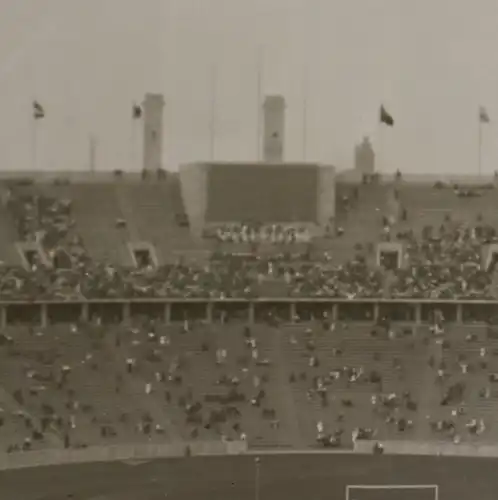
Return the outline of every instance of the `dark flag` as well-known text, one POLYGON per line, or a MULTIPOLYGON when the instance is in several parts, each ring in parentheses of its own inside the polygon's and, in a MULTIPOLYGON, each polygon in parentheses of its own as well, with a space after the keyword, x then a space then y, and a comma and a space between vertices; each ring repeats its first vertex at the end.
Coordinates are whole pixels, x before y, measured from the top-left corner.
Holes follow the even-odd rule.
POLYGON ((380 110, 380 117, 379 115, 380 122, 390 127, 394 127, 394 119, 386 110, 383 105, 381 105, 380 110))
POLYGON ((140 119, 142 116, 142 110, 141 106, 134 104, 132 110, 132 115, 133 119, 140 119))
POLYGON ((488 113, 485 107, 481 106, 479 109, 479 122, 483 124, 489 124, 490 122, 490 118, 488 113))
POLYGON ((45 111, 43 107, 39 102, 35 101, 34 100, 32 106, 33 114, 33 118, 36 120, 43 119, 45 116, 45 111))

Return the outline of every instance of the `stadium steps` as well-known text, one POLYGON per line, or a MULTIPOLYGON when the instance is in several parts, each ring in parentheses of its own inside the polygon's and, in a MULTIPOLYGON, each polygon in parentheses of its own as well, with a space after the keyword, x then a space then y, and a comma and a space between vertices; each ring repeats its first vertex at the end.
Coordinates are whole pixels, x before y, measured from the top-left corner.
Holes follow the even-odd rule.
POLYGON ((296 378, 295 382, 290 382, 297 411, 300 430, 304 440, 308 443, 315 443, 317 433, 316 424, 320 421, 327 422, 327 417, 324 409, 317 398, 308 398, 307 394, 308 390, 311 386, 312 373, 315 369, 310 368, 308 364, 309 357, 306 352, 304 346, 304 332, 310 324, 300 324, 296 325, 288 325, 283 329, 282 348, 282 352, 287 359, 288 375, 294 374, 296 378), (297 343, 296 345, 291 344, 290 340, 292 337, 296 339, 297 343), (300 380, 300 374, 306 374, 306 380, 300 380))
MULTIPOLYGON (((169 441, 176 441, 182 438, 181 432, 178 426, 178 419, 175 420, 175 410, 174 406, 167 407, 163 394, 164 390, 155 378, 155 372, 163 370, 163 365, 147 361, 152 350, 158 348, 158 344, 151 344, 147 342, 147 334, 143 332, 135 336, 131 331, 125 334, 119 332, 120 345, 116 345, 115 335, 104 335, 104 347, 109 355, 110 361, 116 372, 123 374, 124 388, 134 406, 144 412, 148 412, 156 424, 160 424, 164 430, 163 438, 169 441), (129 375, 126 372, 126 358, 133 358, 139 360, 133 374, 129 375), (145 392, 145 386, 149 382, 152 387, 152 393, 148 395, 145 392)), ((155 441, 160 437, 156 434, 155 441)))
MULTIPOLYGON (((42 414, 41 407, 42 402, 51 405, 59 415, 64 415, 65 409, 61 402, 61 398, 54 380, 39 380, 28 375, 31 370, 45 376, 51 373, 55 373, 54 367, 43 360, 43 354, 55 355, 56 359, 60 358, 61 346, 57 346, 45 337, 40 337, 30 334, 27 328, 16 328, 13 336, 15 344, 7 349, 9 354, 3 360, 0 371, 4 387, 13 394, 18 390, 22 390, 25 411, 34 419, 39 428, 42 414)), ((54 428, 52 432, 48 432, 52 445, 62 447, 62 432, 54 428)))
MULTIPOLYGON (((280 421, 280 428, 275 432, 275 440, 274 445, 279 447, 286 446, 292 446, 299 449, 304 447, 306 442, 303 438, 300 427, 292 389, 288 381, 286 359, 282 351, 282 335, 280 330, 263 328, 254 329, 261 357, 270 361, 269 369, 270 381, 269 387, 267 387, 267 398, 270 404, 275 404, 277 409, 277 417, 280 421)), ((272 446, 272 441, 263 443, 267 446, 272 446)))
POLYGON ((494 387, 496 383, 489 382, 489 374, 498 373, 498 339, 488 338, 486 333, 487 329, 485 325, 472 325, 458 326, 454 325, 447 328, 446 336, 450 344, 448 349, 443 350, 443 358, 449 376, 440 388, 441 398, 446 388, 457 382, 463 382, 465 386, 464 401, 462 405, 438 406, 438 418, 450 418, 457 422, 457 429, 462 441, 495 442, 498 437, 498 389, 494 387), (486 431, 480 436, 469 435, 464 425, 474 418, 484 420, 486 431), (458 355, 464 355, 469 367, 468 373, 464 374, 457 360, 458 355), (460 406, 464 408, 465 414, 458 418, 451 417, 451 410, 460 406), (480 396, 480 391, 488 387, 491 392, 489 400, 480 396), (469 334, 474 334, 478 337, 476 341, 469 342, 464 338, 469 334), (486 355, 483 359, 480 355, 480 348, 486 348, 486 355), (488 365, 485 369, 480 366, 484 359, 488 365))
POLYGON ((126 229, 116 228, 116 222, 121 219, 127 220, 121 210, 116 194, 114 183, 102 184, 93 183, 73 185, 67 190, 73 202, 73 213, 78 230, 82 237, 86 248, 92 258, 101 261, 109 261, 126 266, 133 266, 132 259, 126 244, 129 238, 126 229))
POLYGON ((407 210, 408 220, 406 226, 414 229, 417 234, 425 225, 439 226, 448 214, 452 219, 468 223, 475 223, 478 215, 482 215, 485 222, 492 224, 498 224, 498 204, 496 197, 495 190, 484 191, 482 197, 464 198, 457 197, 451 188, 439 190, 427 185, 418 185, 402 184, 399 188, 401 203, 407 210))
POLYGON ((380 185, 363 185, 359 187, 359 197, 356 205, 346 214, 338 218, 337 225, 343 227, 344 233, 342 236, 332 240, 330 247, 334 262, 343 263, 349 261, 354 253, 354 246, 359 243, 363 245, 371 242, 374 243, 380 240, 382 216, 384 214, 387 200, 387 192, 390 186, 380 185))
MULTIPOLYGON (((183 377, 182 386, 168 385, 172 400, 172 405, 177 404, 180 398, 184 399, 188 391, 192 392, 193 401, 202 403, 202 414, 204 422, 210 410, 217 409, 219 404, 207 402, 205 398, 208 395, 220 395, 226 393, 226 389, 216 383, 221 373, 227 372, 224 368, 216 366, 215 362, 216 340, 214 335, 215 331, 207 327, 198 327, 186 333, 181 333, 181 325, 172 325, 161 332, 167 334, 170 340, 170 345, 168 349, 171 354, 165 367, 169 374, 174 364, 179 364, 180 368, 178 373, 183 377), (208 345, 208 352, 202 350, 203 341, 208 345)), ((185 414, 183 418, 185 435, 189 435, 195 426, 198 432, 198 439, 207 439, 220 438, 214 429, 207 429, 202 425, 194 425, 185 423, 185 414)), ((230 437, 239 437, 230 434, 230 429, 224 426, 223 431, 230 437)))
MULTIPOLYGON (((207 411, 219 408, 219 404, 206 402, 204 396, 211 394, 223 395, 228 393, 228 388, 218 383, 221 376, 238 377, 240 381, 238 391, 246 395, 246 401, 234 404, 240 410, 240 417, 235 420, 240 422, 241 432, 246 432, 250 444, 256 443, 262 447, 266 443, 275 444, 273 436, 275 432, 270 427, 269 422, 264 422, 261 417, 261 408, 251 407, 249 400, 257 393, 252 384, 254 375, 262 376, 263 372, 268 372, 267 368, 251 365, 246 372, 238 362, 240 357, 248 357, 249 353, 243 343, 239 329, 226 326, 213 325, 204 330, 182 334, 177 334, 176 340, 181 342, 181 352, 188 352, 187 364, 189 373, 188 377, 190 387, 193 387, 199 398, 204 401, 203 405, 207 411), (226 361, 220 365, 216 364, 216 349, 226 349, 227 353, 226 361), (209 343, 209 352, 204 352, 200 349, 203 341, 209 343)), ((236 439, 240 437, 239 433, 232 430, 232 421, 222 425, 222 431, 226 436, 236 439)))
POLYGON ((417 384, 418 388, 418 406, 419 420, 417 425, 414 430, 414 437, 418 440, 425 440, 430 439, 430 430, 429 425, 433 418, 440 404, 441 397, 438 390, 435 386, 436 376, 436 370, 430 366, 429 361, 431 357, 437 366, 442 359, 442 355, 440 347, 427 327, 417 327, 417 338, 423 339, 427 342, 424 351, 424 356, 420 360, 420 365, 417 384))
MULTIPOLYGON (((233 404, 240 410, 240 417, 229 420, 220 426, 218 430, 206 429, 202 426, 196 426, 199 432, 199 439, 219 437, 218 431, 229 437, 239 439, 239 432, 234 431, 232 425, 238 421, 242 432, 246 433, 251 446, 266 447, 285 447, 290 445, 291 433, 287 424, 287 416, 282 401, 280 380, 275 363, 265 364, 255 363, 251 358, 251 352, 245 344, 240 323, 236 326, 215 324, 202 326, 198 325, 187 333, 180 333, 181 327, 176 325, 168 328, 170 340, 170 361, 178 355, 183 367, 180 372, 183 377, 183 390, 172 395, 175 401, 180 396, 184 397, 186 387, 193 392, 193 401, 200 401, 203 407, 202 414, 205 419, 209 412, 220 408, 219 403, 209 402, 204 398, 208 395, 226 395, 229 387, 218 384, 221 376, 235 377, 239 379, 238 391, 245 395, 246 401, 233 404), (260 378, 267 376, 268 382, 262 384, 267 395, 260 408, 251 405, 249 400, 256 395, 257 390, 254 386, 254 379, 256 375, 260 378), (262 417, 263 408, 276 408, 276 418, 280 420, 280 427, 276 429, 271 428, 271 421, 262 417), (216 349, 227 349, 227 360, 221 365, 216 364, 216 349), (208 347, 207 352, 202 349, 203 342, 208 347), (241 364, 241 357, 249 361, 241 364)), ((275 356, 273 339, 256 335, 261 359, 268 358, 271 362, 275 356)), ((193 427, 188 425, 188 434, 193 427)), ((176 390, 172 385, 171 390, 176 390)))
MULTIPOLYGON (((0 375, 2 382, 2 388, 1 395, 2 403, 6 405, 8 412, 21 412, 29 416, 33 421, 37 428, 41 428, 40 421, 41 414, 39 402, 36 397, 32 397, 29 389, 43 384, 37 383, 27 377, 27 373, 34 363, 33 359, 29 361, 23 357, 24 353, 24 347, 23 342, 19 342, 21 331, 20 329, 16 329, 13 346, 2 347, 1 350, 4 351, 0 365, 0 375), (22 405, 15 400, 13 396, 17 390, 21 391, 24 400, 22 405)), ((53 428, 52 432, 48 431, 46 434, 47 438, 51 445, 61 448, 62 442, 59 432, 53 428)))
MULTIPOLYGON (((16 217, 9 207, 2 204, 0 204, 0 260, 8 264, 19 266, 24 266, 23 258, 17 248, 17 243, 20 239, 16 221, 16 217)), ((30 186, 28 187, 17 188, 14 190, 13 199, 15 200, 17 196, 31 194, 39 194, 39 189, 30 186)))
MULTIPOLYGON (((370 370, 374 369, 382 374, 383 382, 381 390, 382 394, 396 393, 399 397, 406 391, 410 392, 415 401, 419 402, 425 390, 424 381, 425 383, 426 349, 419 339, 411 336, 398 338, 391 340, 377 337, 373 339, 370 334, 371 325, 359 326, 355 326, 338 332, 341 347, 344 353, 341 363, 347 360, 346 365, 366 367, 370 370), (402 366, 401 371, 395 368, 393 362, 396 357, 402 366), (377 361, 374 356, 375 352, 381 356, 377 361)), ((414 430, 399 434, 392 425, 387 425, 383 419, 375 417, 375 426, 378 430, 380 437, 403 438, 419 429, 421 423, 418 418, 418 414, 404 410, 398 415, 413 420, 415 425, 414 430)), ((370 410, 365 407, 365 411, 373 412, 370 398, 376 385, 367 383, 365 398, 369 402, 370 410)), ((328 337, 321 337, 332 344, 336 335, 328 337)), ((317 342, 317 348, 326 350, 327 346, 317 342)), ((351 390, 351 386, 346 388, 346 396, 351 390)), ((395 326, 394 330, 399 334, 400 328, 395 326)), ((360 384, 360 392, 366 387, 360 384)))
MULTIPOLYGON (((421 376, 420 369, 424 361, 425 349, 419 345, 410 349, 413 339, 404 339, 386 340, 370 337, 371 326, 354 325, 342 332, 340 326, 333 332, 314 333, 314 339, 320 365, 318 368, 309 368, 308 363, 309 356, 304 346, 304 331, 307 325, 295 325, 290 329, 298 342, 297 345, 288 344, 287 351, 295 374, 307 373, 307 381, 296 380, 295 384, 296 397, 302 406, 302 418, 307 420, 311 439, 316 438, 316 421, 322 420, 330 432, 342 427, 345 431, 345 441, 349 438, 353 429, 357 427, 369 427, 376 428, 380 437, 396 438, 401 436, 393 427, 388 425, 374 411, 370 397, 379 391, 376 384, 372 384, 367 381, 356 383, 349 383, 342 379, 332 382, 328 389, 329 399, 329 407, 322 408, 318 398, 308 400, 306 393, 311 386, 312 376, 325 376, 332 370, 344 367, 365 368, 381 373, 383 378, 381 393, 386 394, 393 392, 401 394, 406 390, 410 390, 414 398, 418 400, 421 376), (399 359, 404 368, 400 374, 393 368, 393 361, 395 357, 399 359), (341 403, 341 399, 352 399, 354 406, 346 409, 341 403), (333 347, 340 348, 343 352, 342 356, 335 357, 332 352, 333 347), (337 416, 344 414, 344 423, 337 422, 337 416), (374 352, 380 353, 380 359, 374 360, 374 352)), ((414 414, 406 412, 403 416, 414 420, 416 429, 418 424, 414 414)), ((401 435, 405 438, 410 434, 405 432, 401 435)))
POLYGON ((19 238, 16 232, 12 218, 7 209, 7 208, 0 204, 0 261, 1 261, 8 265, 22 266, 22 262, 21 257, 18 252, 15 245, 19 238))
POLYGON ((146 182, 138 184, 127 183, 120 186, 121 194, 126 201, 128 216, 136 230, 136 239, 140 241, 147 241, 153 244, 158 251, 158 256, 160 263, 164 263, 165 258, 176 251, 191 249, 194 245, 188 228, 179 227, 175 218, 177 213, 182 213, 174 194, 174 190, 166 183, 151 183, 146 182))
MULTIPOLYGON (((70 433, 72 444, 83 443, 89 445, 102 443, 101 425, 110 425, 117 433, 115 438, 104 438, 112 443, 121 442, 135 442, 145 438, 136 432, 135 424, 141 413, 141 409, 129 405, 133 401, 125 391, 118 391, 117 374, 112 365, 109 357, 92 331, 88 330, 76 333, 70 332, 67 326, 59 325, 46 330, 42 337, 26 335, 21 339, 27 352, 36 352, 55 355, 55 363, 50 368, 57 380, 45 383, 47 389, 43 395, 43 400, 51 405, 66 421, 73 414, 77 425, 70 433), (63 388, 58 387, 59 370, 64 365, 71 366, 71 371, 67 386, 63 388), (70 400, 69 390, 74 391, 74 400, 79 402, 78 409, 70 409, 66 404, 70 400), (90 407, 86 411, 83 407, 90 407), (127 418, 123 419, 124 414, 127 418)), ((39 364, 38 369, 43 370, 49 368, 39 364)))
POLYGON ((116 199, 121 213, 126 221, 126 231, 128 235, 128 240, 132 242, 136 242, 143 241, 140 236, 139 226, 137 224, 135 213, 131 205, 127 196, 126 190, 122 183, 117 183, 115 186, 116 199))
MULTIPOLYGON (((4 420, 0 430, 0 441, 5 449, 10 445, 17 446, 21 445, 26 438, 31 438, 31 433, 25 422, 25 418, 28 418, 36 429, 41 429, 41 425, 39 417, 17 402, 9 392, 2 386, 0 386, 0 417, 4 420)), ((39 442, 32 440, 32 449, 43 448, 48 445, 51 448, 62 448, 63 443, 61 438, 55 429, 51 432, 46 432, 43 441, 39 442)))
POLYGON ((280 382, 285 398, 285 407, 289 417, 289 426, 292 430, 292 443, 294 448, 302 449, 309 445, 310 440, 306 438, 306 426, 302 428, 302 421, 299 416, 299 408, 296 402, 296 395, 293 387, 289 380, 290 373, 287 356, 285 354, 285 345, 286 339, 284 334, 280 329, 275 333, 276 350, 278 358, 279 368, 280 382))
POLYGON ((336 221, 339 225, 343 225, 347 217, 348 213, 342 201, 344 196, 351 198, 353 197, 354 189, 358 185, 349 183, 340 182, 336 184, 336 194, 335 215, 336 221))
POLYGON ((217 347, 227 350, 228 356, 223 371, 227 372, 232 376, 237 376, 240 380, 239 388, 246 396, 247 402, 240 406, 242 430, 247 434, 250 445, 260 447, 280 447, 289 445, 289 431, 281 396, 278 374, 278 368, 275 364, 275 353, 270 331, 259 332, 259 328, 251 328, 252 336, 256 339, 260 362, 255 362, 251 357, 251 349, 246 346, 241 326, 232 328, 230 324, 219 327, 214 327, 212 331, 217 347), (261 384, 267 395, 259 408, 250 404, 250 399, 256 396, 259 389, 255 387, 254 382, 255 375, 261 380, 266 376, 269 382, 261 384), (280 422, 279 428, 274 430, 271 426, 271 419, 264 419, 261 412, 265 409, 275 409, 277 418, 280 422), (243 358, 248 361, 243 364, 238 361, 243 358), (268 364, 261 363, 262 360, 269 360, 268 364))

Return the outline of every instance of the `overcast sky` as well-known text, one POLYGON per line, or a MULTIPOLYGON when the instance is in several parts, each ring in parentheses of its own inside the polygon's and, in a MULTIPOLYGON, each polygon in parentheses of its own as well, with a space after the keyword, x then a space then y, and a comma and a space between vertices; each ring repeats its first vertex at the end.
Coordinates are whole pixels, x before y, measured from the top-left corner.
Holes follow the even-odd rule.
POLYGON ((140 169, 132 161, 130 105, 149 91, 165 94, 165 167, 175 170, 181 162, 209 159, 209 139, 212 67, 218 66, 216 101, 216 160, 251 160, 256 159, 258 46, 264 51, 263 89, 268 93, 282 93, 288 102, 286 160, 303 160, 303 126, 307 127, 307 160, 331 163, 342 169, 353 166, 353 144, 367 134, 381 150, 379 169, 387 171, 476 173, 478 153, 478 106, 485 105, 494 124, 482 128, 482 171, 491 173, 498 165, 498 59, 495 55, 498 38, 498 1, 492 0, 0 0, 0 169, 32 169, 33 133, 30 104, 34 97, 45 106, 47 117, 37 126, 38 168, 76 170, 88 168, 89 134, 97 136, 97 169, 140 169), (378 132, 378 108, 382 102, 396 120, 395 128, 378 132))

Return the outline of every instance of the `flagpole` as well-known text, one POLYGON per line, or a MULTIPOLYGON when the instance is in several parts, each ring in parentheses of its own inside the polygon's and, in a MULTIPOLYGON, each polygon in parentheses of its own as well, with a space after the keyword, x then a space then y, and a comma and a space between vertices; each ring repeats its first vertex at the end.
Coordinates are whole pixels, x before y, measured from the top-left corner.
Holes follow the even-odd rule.
POLYGON ((261 162, 262 146, 261 142, 262 136, 262 110, 263 104, 262 99, 263 99, 262 95, 264 63, 264 56, 263 49, 261 46, 258 48, 257 75, 257 81, 256 83, 257 87, 256 91, 257 107, 257 118, 256 137, 256 141, 257 161, 261 162))
POLYGON ((130 154, 130 164, 131 162, 130 168, 131 166, 130 171, 133 172, 134 171, 135 163, 135 147, 136 125, 136 119, 134 115, 134 106, 135 106, 134 102, 132 102, 132 106, 131 127, 131 131, 130 154))
POLYGON ((482 120, 480 116, 479 115, 478 124, 478 176, 481 177, 482 171, 482 120))
POLYGON ((384 161, 383 154, 383 124, 381 120, 379 120, 378 123, 378 160, 376 163, 376 171, 381 177, 382 173, 383 165, 384 161))
POLYGON ((302 146, 303 162, 307 160, 308 137, 307 133, 308 121, 308 69, 306 63, 305 65, 303 75, 302 89, 303 97, 303 106, 302 117, 303 121, 302 126, 302 146))
POLYGON ((38 145, 37 130, 37 124, 38 120, 35 116, 35 111, 33 107, 35 102, 38 102, 34 99, 32 99, 31 110, 30 109, 31 125, 32 147, 32 156, 31 160, 32 166, 32 171, 35 172, 37 171, 37 149, 38 145))
POLYGON ((209 156, 211 161, 214 161, 215 154, 216 118, 216 108, 217 86, 217 67, 215 63, 213 63, 211 70, 210 113, 209 136, 209 142, 210 140, 209 149, 210 149, 209 156))
POLYGON ((95 174, 96 170, 96 142, 95 137, 93 134, 89 134, 89 169, 92 175, 95 174))
POLYGON ((137 145, 136 147, 137 139, 137 118, 135 115, 136 104, 133 100, 131 108, 131 139, 130 154, 131 168, 131 172, 135 171, 137 160, 137 145))

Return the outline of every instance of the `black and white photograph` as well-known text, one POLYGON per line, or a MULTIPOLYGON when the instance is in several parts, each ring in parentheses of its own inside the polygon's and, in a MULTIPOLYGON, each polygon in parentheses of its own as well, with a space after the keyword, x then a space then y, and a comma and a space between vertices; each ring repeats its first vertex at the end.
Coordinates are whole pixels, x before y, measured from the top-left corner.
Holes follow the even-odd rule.
POLYGON ((498 500, 498 59, 491 54, 498 39, 498 0, 0 0, 0 500, 498 500))

